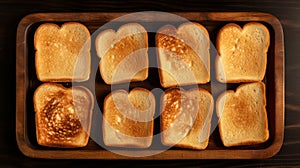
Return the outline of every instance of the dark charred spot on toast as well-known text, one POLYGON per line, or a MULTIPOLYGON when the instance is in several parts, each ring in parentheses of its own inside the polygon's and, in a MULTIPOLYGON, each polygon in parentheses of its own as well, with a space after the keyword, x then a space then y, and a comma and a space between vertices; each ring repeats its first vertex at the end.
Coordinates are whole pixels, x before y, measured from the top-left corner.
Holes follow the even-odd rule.
POLYGON ((73 98, 72 96, 68 95, 62 91, 56 92, 58 93, 48 95, 47 98, 47 103, 44 107, 41 114, 43 128, 46 128, 46 134, 45 136, 48 141, 50 141, 71 142, 73 137, 77 136, 80 132, 81 132, 82 128, 78 115, 75 113, 75 109, 74 105, 73 98))

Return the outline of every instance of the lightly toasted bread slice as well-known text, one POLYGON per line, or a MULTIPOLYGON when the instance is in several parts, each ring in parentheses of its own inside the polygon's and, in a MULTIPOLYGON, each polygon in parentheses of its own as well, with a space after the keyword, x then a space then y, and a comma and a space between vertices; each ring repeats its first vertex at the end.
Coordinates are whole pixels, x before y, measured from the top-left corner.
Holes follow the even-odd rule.
POLYGON ((177 88, 171 88, 165 92, 161 99, 161 131, 162 133, 161 140, 164 145, 170 146, 174 145, 178 147, 189 148, 201 150, 207 148, 210 133, 211 119, 213 111, 214 103, 212 95, 207 91, 203 89, 191 89, 187 91, 181 90, 177 88))
POLYGON ((270 36, 267 27, 260 23, 251 22, 244 25, 243 28, 236 24, 231 23, 224 26, 219 32, 217 37, 216 48, 219 54, 216 58, 216 77, 218 81, 225 83, 253 82, 263 80, 265 74, 267 62, 267 53, 270 41, 270 36))
POLYGON ((148 76, 148 36, 147 32, 143 26, 139 24, 135 23, 128 23, 120 27, 117 32, 111 29, 105 30, 98 34, 96 38, 96 49, 98 57, 101 59, 99 65, 100 69, 100 73, 105 83, 110 84, 115 84, 133 81, 141 81, 145 80, 148 76))
POLYGON ((174 26, 167 25, 159 29, 156 35, 156 45, 158 48, 157 52, 159 66, 159 70, 160 82, 163 87, 167 88, 167 87, 187 85, 194 84, 204 84, 210 81, 210 52, 209 54, 210 40, 209 35, 207 31, 203 26, 198 23, 192 23, 188 22, 180 25, 177 30, 174 26))
POLYGON ((103 136, 104 144, 108 146, 121 147, 146 148, 150 146, 152 142, 153 132, 153 118, 155 111, 155 98, 153 94, 149 91, 145 89, 141 88, 135 88, 128 93, 128 92, 124 90, 116 90, 109 94, 105 99, 104 103, 103 126, 103 136))
POLYGON ((269 137, 268 124, 266 109, 265 84, 260 82, 253 83, 243 84, 238 87, 235 92, 233 90, 229 90, 220 95, 216 103, 216 108, 217 114, 219 118, 219 130, 222 141, 224 145, 228 147, 232 146, 247 145, 262 143, 266 141, 269 137))
POLYGON ((46 23, 39 26, 36 31, 34 37, 34 46, 36 50, 35 57, 35 61, 36 73, 39 80, 45 82, 64 82, 81 81, 85 81, 89 79, 91 59, 90 56, 90 34, 88 29, 83 25, 79 23, 75 22, 68 22, 59 27, 58 25, 51 23, 46 23))
POLYGON ((90 132, 91 124, 91 120, 94 103, 93 96, 91 92, 87 89, 83 87, 79 86, 75 86, 70 88, 66 88, 61 85, 53 83, 44 83, 37 88, 34 94, 34 106, 36 122, 36 129, 37 141, 39 145, 51 147, 69 148, 82 147, 86 146, 88 142, 90 132))

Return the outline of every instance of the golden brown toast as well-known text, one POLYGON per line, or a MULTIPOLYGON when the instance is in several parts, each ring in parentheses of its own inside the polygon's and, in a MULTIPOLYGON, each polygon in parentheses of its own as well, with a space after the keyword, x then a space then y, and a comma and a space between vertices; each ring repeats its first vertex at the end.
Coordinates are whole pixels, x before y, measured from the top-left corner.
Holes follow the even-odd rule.
POLYGON ((210 55, 209 51, 210 43, 209 35, 207 31, 203 26, 198 23, 183 23, 177 29, 173 26, 167 25, 159 29, 156 35, 156 45, 158 48, 158 57, 160 82, 163 87, 167 87, 187 85, 194 84, 202 84, 206 83, 210 81, 210 55))
POLYGON ((80 81, 84 81, 89 79, 91 59, 90 56, 90 34, 88 29, 83 25, 79 23, 73 22, 64 23, 60 28, 58 25, 51 23, 46 23, 39 26, 35 33, 34 38, 34 46, 36 50, 35 57, 35 61, 36 73, 39 80, 45 82, 65 82, 80 81))
POLYGON ((96 49, 98 57, 101 59, 99 64, 100 70, 101 75, 106 84, 114 84, 133 81, 141 81, 145 80, 148 76, 148 37, 147 32, 143 26, 139 24, 135 23, 128 23, 120 27, 117 32, 111 29, 105 30, 97 35, 96 42, 96 49))
POLYGON ((114 91, 108 95, 105 99, 104 104, 103 125, 102 129, 103 131, 103 136, 104 144, 108 146, 127 147, 146 148, 150 146, 152 142, 153 132, 153 118, 155 111, 155 99, 153 94, 149 91, 145 89, 141 88, 135 88, 129 92, 122 90, 118 90, 114 91))
POLYGON ((216 58, 216 77, 218 81, 226 83, 252 82, 257 81, 261 81, 264 77, 266 69, 267 61, 267 53, 270 41, 270 37, 268 29, 262 24, 254 22, 250 22, 243 26, 243 28, 236 24, 231 23, 224 26, 219 32, 217 38, 216 47, 219 54, 216 58))
POLYGON ((91 120, 94 102, 93 97, 90 91, 84 87, 76 86, 69 88, 65 88, 58 84, 50 83, 46 83, 39 86, 36 90, 34 94, 34 106, 36 122, 36 129, 37 141, 39 145, 52 147, 71 148, 78 147, 82 147, 86 146, 88 142, 91 124, 91 120))
POLYGON ((235 92, 231 90, 227 91, 220 95, 216 103, 216 108, 217 114, 219 118, 219 130, 221 138, 223 142, 224 146, 231 146, 248 145, 262 143, 266 141, 269 137, 268 122, 266 110, 266 106, 265 87, 264 83, 260 82, 255 83, 243 84, 238 87, 235 92))
POLYGON ((161 139, 163 144, 168 146, 172 146, 174 145, 179 147, 197 149, 204 149, 207 147, 210 133, 211 118, 212 116, 214 104, 212 95, 207 91, 203 89, 191 89, 187 91, 181 90, 177 88, 173 88, 168 90, 167 90, 161 99, 161 130, 162 134, 161 139))

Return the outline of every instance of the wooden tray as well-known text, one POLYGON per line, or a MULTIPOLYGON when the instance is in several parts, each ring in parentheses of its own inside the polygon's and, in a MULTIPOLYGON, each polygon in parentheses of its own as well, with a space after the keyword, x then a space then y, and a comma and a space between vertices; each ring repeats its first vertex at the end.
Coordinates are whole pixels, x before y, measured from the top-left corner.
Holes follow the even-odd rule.
MULTIPOLYGON (((242 26, 244 24, 251 21, 261 22, 269 28, 271 40, 267 58, 267 69, 264 81, 267 89, 267 112, 269 124, 270 137, 268 141, 262 144, 256 145, 227 148, 223 146, 219 134, 217 127, 210 136, 208 147, 202 151, 177 148, 173 147, 166 151, 151 156, 143 157, 131 157, 119 155, 105 149, 100 146, 91 139, 86 147, 75 149, 68 149, 50 148, 39 146, 36 141, 35 127, 33 105, 32 99, 34 91, 41 83, 37 79, 34 64, 34 57, 33 38, 36 28, 41 24, 47 22, 53 22, 59 24, 66 22, 73 21, 82 23, 87 26, 91 34, 104 24, 114 19, 129 13, 43 13, 31 14, 23 18, 20 22, 17 31, 16 54, 16 136, 18 145, 23 154, 30 157, 37 158, 66 159, 155 159, 159 160, 180 159, 243 159, 266 158, 274 156, 279 150, 283 142, 284 130, 284 44, 282 27, 278 19, 272 15, 264 13, 250 12, 182 12, 178 13, 174 13, 191 21, 198 22, 205 26, 209 32, 212 43, 215 44, 216 35, 221 27, 228 23, 236 23, 242 26)), ((104 84, 97 69, 96 78, 92 78, 87 82, 95 82, 95 86, 96 99, 101 109, 103 99, 110 92, 110 86, 104 84)), ((157 81, 157 69, 150 69, 149 74, 149 78, 144 82, 139 82, 130 84, 130 88, 137 86, 143 87, 150 89, 157 87, 161 87, 157 81)), ((170 18, 162 17, 158 17, 154 14, 152 17, 157 19, 163 26, 166 21, 170 22, 170 18)), ((143 24, 152 24, 136 18, 127 22, 137 22, 143 24)), ((225 89, 235 89, 237 85, 228 84, 225 89)), ((149 45, 154 45, 153 38, 155 36, 150 34, 149 45)), ((211 58, 211 68, 214 69, 214 55, 211 58)), ((211 80, 215 79, 214 73, 211 73, 211 80)), ((199 87, 210 88, 210 84, 199 87)), ((91 51, 93 57, 97 57, 94 51, 91 51)), ((159 118, 155 120, 155 124, 159 123, 159 118)), ((68 82, 63 84, 67 86, 71 86, 68 82)), ((114 150, 128 150, 126 149, 118 148, 114 150)), ((157 149, 142 149, 145 151, 157 149)), ((155 134, 158 130, 155 126, 155 134)), ((96 119, 94 115, 93 121, 96 119)), ((98 64, 96 59, 96 66, 98 64)))

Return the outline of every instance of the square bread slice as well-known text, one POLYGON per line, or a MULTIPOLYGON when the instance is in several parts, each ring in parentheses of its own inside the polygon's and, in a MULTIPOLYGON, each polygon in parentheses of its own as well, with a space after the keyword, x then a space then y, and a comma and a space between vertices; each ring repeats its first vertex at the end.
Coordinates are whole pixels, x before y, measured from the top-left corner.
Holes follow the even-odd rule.
POLYGON ((253 82, 263 80, 265 74, 267 62, 267 53, 270 41, 270 36, 267 27, 260 23, 251 22, 244 25, 243 28, 236 24, 231 23, 224 26, 219 32, 217 37, 216 48, 219 54, 216 58, 216 77, 218 81, 225 83, 253 82))
POLYGON ((141 81, 145 80, 148 76, 148 36, 147 32, 143 26, 139 24, 135 23, 128 23, 120 27, 117 32, 111 29, 105 30, 98 34, 96 38, 96 48, 97 54, 100 59, 99 67, 101 76, 105 83, 110 84, 115 84, 133 81, 141 81))
POLYGON ((212 95, 207 91, 203 89, 191 89, 187 91, 181 90, 178 88, 173 88, 168 90, 167 90, 161 99, 161 135, 162 133, 161 140, 164 145, 170 146, 174 146, 186 148, 197 149, 201 150, 206 148, 208 144, 210 134, 211 120, 212 115, 213 111, 214 103, 212 95))
POLYGON ((68 22, 59 27, 58 25, 51 23, 46 23, 39 26, 36 31, 34 37, 34 46, 36 50, 35 57, 35 61, 36 73, 39 80, 45 82, 64 82, 81 81, 85 81, 89 79, 90 71, 91 58, 90 57, 90 34, 88 29, 83 25, 79 23, 75 22, 68 22))
POLYGON ((141 88, 135 88, 128 93, 128 92, 124 90, 116 90, 111 93, 106 97, 104 102, 103 123, 103 141, 106 146, 134 148, 146 148, 150 146, 152 142, 153 132, 153 118, 155 111, 155 98, 153 94, 149 91, 145 89, 141 88))
POLYGON ((224 145, 228 147, 232 146, 247 145, 256 144, 265 142, 269 138, 268 123, 266 109, 265 85, 261 82, 257 82, 255 83, 243 84, 238 87, 235 92, 232 90, 227 91, 220 95, 216 102, 216 106, 217 114, 219 118, 219 130, 222 141, 224 145))
POLYGON ((69 148, 82 147, 86 146, 88 142, 90 132, 92 115, 94 104, 93 96, 91 92, 87 89, 83 87, 79 86, 75 86, 70 88, 66 88, 61 85, 52 83, 46 83, 39 86, 36 90, 34 94, 34 106, 36 122, 36 129, 37 141, 39 145, 51 147, 69 148))
POLYGON ((158 48, 157 52, 159 67, 159 72, 160 82, 162 86, 166 88, 174 86, 178 86, 196 84, 204 84, 210 81, 210 55, 209 51, 210 45, 210 40, 209 35, 207 31, 203 26, 198 23, 192 23, 188 22, 180 25, 177 30, 174 26, 167 25, 159 29, 156 35, 156 45, 158 48))

